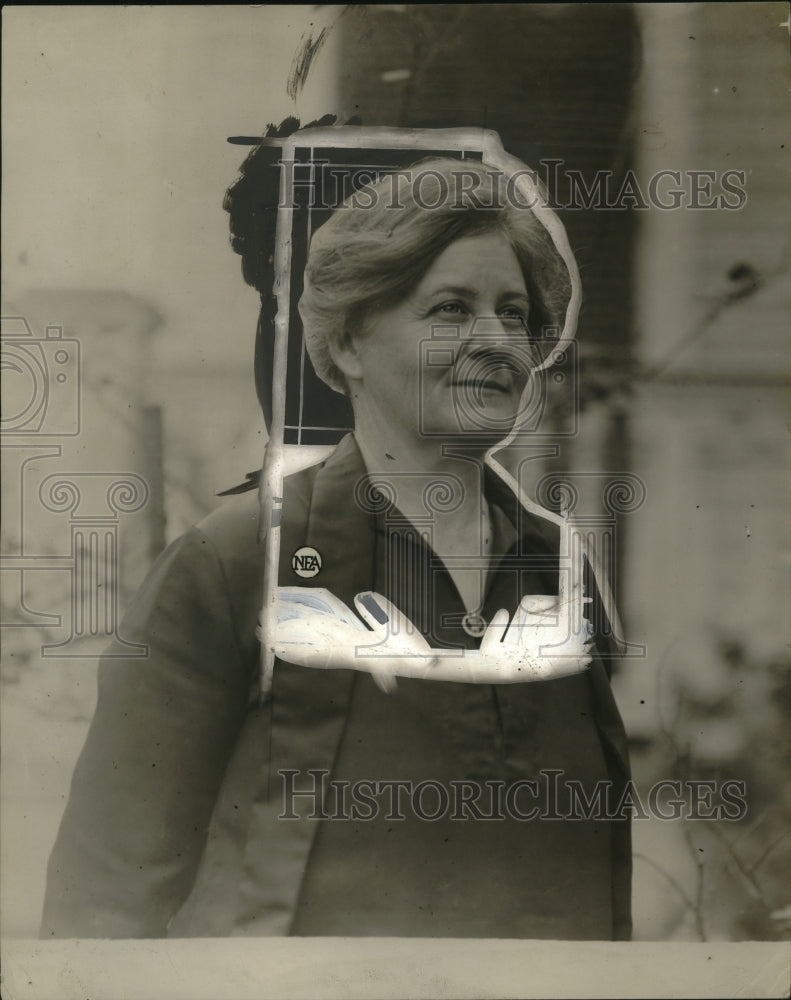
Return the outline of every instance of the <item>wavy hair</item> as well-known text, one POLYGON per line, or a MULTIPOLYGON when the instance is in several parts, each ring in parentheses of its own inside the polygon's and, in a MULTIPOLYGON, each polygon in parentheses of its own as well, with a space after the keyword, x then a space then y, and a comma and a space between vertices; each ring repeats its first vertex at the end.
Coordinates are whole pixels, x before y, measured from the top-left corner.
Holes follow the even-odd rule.
POLYGON ((370 184, 351 195, 312 236, 305 273, 305 288, 299 303, 307 349, 317 374, 337 392, 347 393, 344 377, 332 359, 331 346, 361 332, 368 311, 394 305, 414 289, 435 259, 453 242, 464 237, 497 231, 506 235, 519 261, 530 301, 528 327, 531 337, 538 338, 549 328, 562 328, 571 287, 567 268, 546 230, 503 173, 475 161, 433 157, 370 184))

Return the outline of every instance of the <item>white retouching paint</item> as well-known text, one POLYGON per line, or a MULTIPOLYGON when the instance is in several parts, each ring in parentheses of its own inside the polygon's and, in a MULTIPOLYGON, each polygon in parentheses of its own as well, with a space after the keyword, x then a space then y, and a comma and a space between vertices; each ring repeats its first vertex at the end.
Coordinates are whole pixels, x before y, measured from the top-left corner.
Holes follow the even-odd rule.
MULTIPOLYGON (((356 609, 373 631, 372 643, 360 643, 362 622, 323 589, 279 588, 280 530, 286 448, 283 442, 293 215, 288 197, 282 197, 278 217, 274 288, 278 306, 273 364, 273 420, 264 460, 260 488, 261 524, 267 540, 260 628, 262 696, 270 690, 275 659, 320 668, 352 667, 370 672, 384 690, 390 690, 395 676, 424 677, 454 681, 508 683, 542 680, 584 670, 591 661, 586 643, 591 634, 583 613, 585 541, 567 513, 557 514, 533 502, 514 478, 494 459, 495 452, 511 443, 520 431, 518 423, 504 440, 487 452, 485 462, 505 481, 528 511, 560 527, 560 554, 559 594, 551 609, 538 608, 533 597, 526 595, 510 622, 506 611, 499 612, 488 626, 478 650, 454 652, 430 648, 410 622, 380 594, 357 595, 356 609), (379 608, 381 620, 366 606, 366 601, 379 608)), ((572 290, 557 347, 534 371, 534 375, 551 365, 574 337, 581 300, 580 275, 563 226, 524 163, 506 154, 496 133, 479 129, 426 130, 378 128, 335 127, 307 130, 286 139, 268 141, 280 147, 284 166, 280 185, 286 193, 288 165, 297 146, 348 148, 443 148, 481 151, 484 164, 496 167, 516 183, 524 200, 549 234, 568 271, 572 290)), ((620 633, 611 593, 598 564, 592 564, 609 619, 620 633)), ((527 384, 518 411, 526 413, 527 384)))

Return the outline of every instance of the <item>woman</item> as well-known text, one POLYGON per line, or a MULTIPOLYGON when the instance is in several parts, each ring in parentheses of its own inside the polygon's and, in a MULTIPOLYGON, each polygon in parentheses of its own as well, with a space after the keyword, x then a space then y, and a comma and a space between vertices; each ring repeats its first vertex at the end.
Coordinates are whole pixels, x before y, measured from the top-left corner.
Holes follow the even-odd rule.
MULTIPOLYGON (((98 705, 50 863, 42 935, 123 937, 261 934, 572 938, 628 938, 630 862, 628 821, 574 808, 579 789, 589 803, 600 786, 617 794, 628 778, 625 740, 601 655, 608 652, 604 638, 561 679, 503 685, 387 676, 277 662, 267 702, 258 701, 256 622, 261 601, 262 546, 257 541, 258 506, 250 494, 230 501, 164 552, 124 620, 124 635, 150 647, 146 662, 107 659, 100 668, 98 705)), ((501 608, 513 616, 523 597, 558 594, 558 525, 522 507, 507 481, 485 467, 484 456, 519 420, 545 327, 560 324, 570 292, 568 275, 552 241, 529 207, 508 196, 507 177, 466 163, 480 182, 473 194, 455 185, 459 161, 434 160, 399 174, 399 207, 393 206, 391 178, 369 188, 371 195, 337 211, 312 239, 301 308, 309 354, 320 377, 351 400, 356 428, 325 462, 286 479, 280 533, 280 586, 319 587, 375 625, 396 608, 430 647, 474 651, 501 608), (299 551, 319 554, 319 577, 301 577, 299 551)))

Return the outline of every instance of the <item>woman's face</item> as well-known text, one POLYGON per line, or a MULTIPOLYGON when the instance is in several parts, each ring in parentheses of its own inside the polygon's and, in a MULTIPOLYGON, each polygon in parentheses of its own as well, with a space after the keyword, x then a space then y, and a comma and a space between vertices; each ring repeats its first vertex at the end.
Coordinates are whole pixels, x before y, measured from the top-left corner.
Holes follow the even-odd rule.
POLYGON ((369 312, 358 335, 337 360, 346 373, 355 405, 363 399, 362 413, 373 413, 395 438, 413 435, 429 440, 465 434, 487 446, 505 437, 512 425, 534 360, 526 333, 529 302, 520 264, 507 236, 497 231, 460 238, 445 249, 434 261, 410 295, 396 307, 369 312))

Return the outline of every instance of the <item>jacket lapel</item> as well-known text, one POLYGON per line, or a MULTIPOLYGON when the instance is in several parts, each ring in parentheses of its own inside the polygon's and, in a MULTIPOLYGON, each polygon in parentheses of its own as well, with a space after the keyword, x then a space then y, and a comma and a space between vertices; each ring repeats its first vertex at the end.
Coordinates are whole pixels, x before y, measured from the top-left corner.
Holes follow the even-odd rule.
MULTIPOLYGON (((269 708, 271 736, 267 767, 254 800, 243 864, 236 935, 288 935, 298 903, 299 892, 318 825, 327 782, 332 776, 352 696, 354 670, 320 670, 277 662, 269 708)), ((353 595, 372 586, 374 549, 371 517, 355 501, 355 486, 366 473, 353 436, 347 436, 323 466, 307 473, 313 478, 312 489, 299 491, 302 475, 286 485, 281 540, 279 584, 283 586, 325 587, 353 609, 353 595), (292 554, 306 545, 316 550, 321 558, 321 571, 310 580, 301 579, 292 568, 292 554)))
MULTIPOLYGON (((330 590, 353 610, 353 597, 361 591, 373 586, 374 524, 370 512, 363 509, 357 498, 363 496, 366 478, 366 470, 354 438, 349 434, 340 444, 331 458, 316 475, 304 544, 314 548, 321 554, 322 568, 310 584, 330 590)), ((304 582, 291 575, 295 583, 304 582)))

